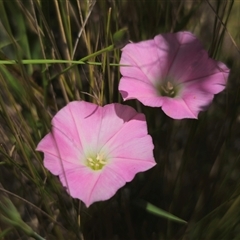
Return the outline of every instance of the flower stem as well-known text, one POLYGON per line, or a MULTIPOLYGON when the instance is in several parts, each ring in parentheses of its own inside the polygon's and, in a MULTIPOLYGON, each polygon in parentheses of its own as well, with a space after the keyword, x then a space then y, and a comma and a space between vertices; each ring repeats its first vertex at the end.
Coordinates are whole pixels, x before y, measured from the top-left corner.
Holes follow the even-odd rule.
POLYGON ((37 240, 46 240, 46 239, 42 237, 35 232, 34 231, 31 235, 31 237, 35 238, 37 240))
MULTIPOLYGON (((84 62, 103 53, 105 52, 112 51, 114 49, 114 45, 111 45, 107 47, 96 52, 89 55, 85 57, 80 59, 79 61, 84 62)), ((66 68, 61 72, 57 74, 50 78, 50 81, 55 78, 71 69, 72 68, 78 64, 72 64, 72 65, 66 68)))

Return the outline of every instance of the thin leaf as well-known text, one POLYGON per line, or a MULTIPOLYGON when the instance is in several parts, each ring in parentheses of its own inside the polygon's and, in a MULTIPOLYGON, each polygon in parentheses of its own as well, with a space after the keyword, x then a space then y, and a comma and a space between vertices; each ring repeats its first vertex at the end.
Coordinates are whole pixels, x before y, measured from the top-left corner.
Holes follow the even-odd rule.
POLYGON ((159 217, 165 218, 176 222, 187 224, 188 223, 184 220, 168 212, 163 210, 148 202, 143 200, 137 200, 136 203, 139 207, 143 208, 148 212, 159 217))

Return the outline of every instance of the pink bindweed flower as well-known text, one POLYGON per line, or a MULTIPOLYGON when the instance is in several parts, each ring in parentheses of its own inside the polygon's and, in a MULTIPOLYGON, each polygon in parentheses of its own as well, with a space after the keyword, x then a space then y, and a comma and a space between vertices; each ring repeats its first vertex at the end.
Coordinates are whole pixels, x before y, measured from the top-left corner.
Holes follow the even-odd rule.
POLYGON ((204 109, 212 102, 214 95, 222 91, 225 87, 229 73, 229 69, 222 63, 209 58, 207 51, 205 51, 197 38, 191 32, 180 32, 176 33, 169 33, 156 36, 154 39, 126 45, 122 50, 122 54, 120 64, 125 66, 120 66, 120 71, 122 75, 119 85, 119 90, 124 100, 133 99, 137 99, 145 105, 153 107, 161 107, 165 114, 174 119, 193 118, 197 118, 199 112, 204 109))
POLYGON ((77 198, 81 200, 89 207, 93 202, 106 200, 112 197, 116 192, 120 188, 127 182, 131 181, 134 177, 136 173, 148 170, 156 164, 153 155, 153 147, 152 138, 148 135, 146 121, 144 115, 136 112, 132 107, 126 106, 119 104, 109 104, 103 107, 83 101, 75 101, 70 103, 58 112, 52 120, 52 131, 43 138, 38 145, 36 150, 44 152, 44 165, 53 175, 58 175, 63 186, 67 188, 68 192, 73 198, 77 198))

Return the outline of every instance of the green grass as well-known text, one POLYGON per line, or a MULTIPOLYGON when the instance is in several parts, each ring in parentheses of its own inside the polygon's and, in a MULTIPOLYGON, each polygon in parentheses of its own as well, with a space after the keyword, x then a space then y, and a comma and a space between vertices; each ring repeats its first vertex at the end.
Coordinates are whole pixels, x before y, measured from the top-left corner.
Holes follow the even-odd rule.
POLYGON ((85 0, 53 1, 24 0, 14 1, 2 0, 0 4, 0 157, 0 206, 11 206, 0 209, 0 239, 28 239, 41 237, 47 239, 182 239, 238 239, 240 234, 240 199, 240 134, 239 115, 240 111, 239 30, 240 1, 173 1, 143 0, 89 1, 85 0), (147 172, 138 174, 132 182, 128 183, 110 200, 93 204, 90 208, 86 208, 80 201, 69 196, 56 177, 50 174, 43 166, 43 155, 35 150, 37 144, 51 128, 51 120, 57 111, 73 100, 84 100, 102 105, 114 102, 123 103, 118 91, 120 50, 116 44, 125 44, 114 39, 114 33, 126 27, 131 41, 139 41, 151 38, 160 33, 186 30, 191 31, 198 36, 212 57, 227 64, 231 71, 226 90, 215 97, 214 101, 208 110, 200 114, 198 120, 173 120, 165 116, 161 109, 145 107, 136 101, 125 102, 146 115, 150 132, 155 145, 154 155, 158 165, 147 172), (24 230, 24 224, 18 224, 19 218, 11 218, 16 215, 37 234, 24 230))

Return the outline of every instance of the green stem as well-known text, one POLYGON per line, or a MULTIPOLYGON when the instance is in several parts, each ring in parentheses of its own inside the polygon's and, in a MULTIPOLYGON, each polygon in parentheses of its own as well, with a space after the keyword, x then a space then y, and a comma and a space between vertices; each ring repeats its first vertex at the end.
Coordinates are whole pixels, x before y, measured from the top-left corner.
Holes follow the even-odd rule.
MULTIPOLYGON (((103 64, 100 62, 94 62, 88 61, 84 62, 79 60, 66 60, 48 59, 29 59, 27 60, 21 60, 21 64, 27 65, 28 64, 46 64, 63 63, 81 64, 97 65, 99 66, 103 64)), ((19 63, 18 61, 14 60, 0 60, 0 65, 15 65, 19 63)), ((119 64, 110 63, 110 66, 119 66, 119 64)))
MULTIPOLYGON (((114 45, 111 45, 107 47, 96 52, 89 55, 85 57, 80 59, 79 61, 84 62, 101 54, 105 52, 112 51, 114 49, 114 45)), ((66 72, 75 66, 76 66, 76 64, 72 64, 72 65, 66 68, 61 72, 57 74, 52 77, 51 76, 50 82, 53 79, 66 72)))
POLYGON ((35 232, 34 231, 31 235, 31 237, 35 238, 37 240, 46 240, 46 239, 42 237, 35 232))

